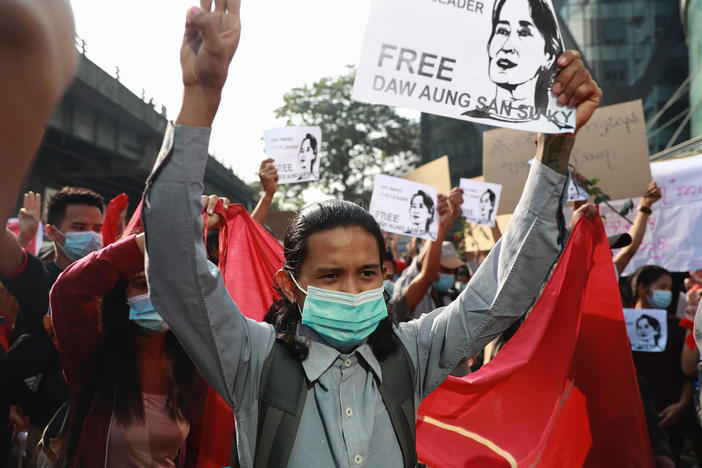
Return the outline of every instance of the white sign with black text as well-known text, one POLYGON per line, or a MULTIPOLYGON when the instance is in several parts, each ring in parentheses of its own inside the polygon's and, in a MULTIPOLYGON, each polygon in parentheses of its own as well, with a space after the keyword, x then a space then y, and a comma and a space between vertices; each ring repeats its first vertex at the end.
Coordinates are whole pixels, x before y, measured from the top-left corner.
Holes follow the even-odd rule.
POLYGON ((559 71, 557 60, 564 48, 551 0, 373 0, 361 56, 354 83, 353 98, 366 102, 418 109, 423 112, 491 125, 516 129, 550 133, 565 133, 574 131, 575 110, 559 104, 551 91, 552 84, 559 71))
POLYGON ((643 352, 660 352, 664 351, 667 343, 667 314, 666 310, 656 309, 624 309, 625 322, 632 350, 643 352))
POLYGON ((278 184, 288 184, 292 183, 314 181, 319 179, 321 137, 322 138, 320 127, 292 127, 287 127, 272 129, 264 132, 264 138, 267 157, 274 159, 274 165, 277 170, 279 178, 278 184))
POLYGON ((370 204, 370 212, 379 224, 383 231, 417 237, 430 240, 435 240, 437 236, 439 216, 438 212, 437 191, 433 187, 399 178, 383 175, 376 175, 374 179, 374 187, 370 204))
POLYGON ((461 178, 459 187, 463 190, 463 203, 461 208, 466 220, 472 224, 494 227, 498 209, 500 196, 502 188, 500 184, 487 183, 469 179, 461 178))

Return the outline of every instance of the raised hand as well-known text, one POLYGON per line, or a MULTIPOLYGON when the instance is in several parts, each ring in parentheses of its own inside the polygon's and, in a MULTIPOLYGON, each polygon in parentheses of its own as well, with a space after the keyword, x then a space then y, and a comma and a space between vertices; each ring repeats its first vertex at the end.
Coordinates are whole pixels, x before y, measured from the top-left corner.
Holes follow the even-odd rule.
POLYGON ((652 181, 648 184, 647 189, 642 198, 641 205, 642 206, 649 208, 655 203, 662 198, 661 192, 656 183, 652 181))
POLYGON ((214 212, 214 211, 220 199, 226 212, 230 204, 230 200, 225 197, 220 197, 216 195, 202 195, 201 197, 204 209, 207 214, 207 225, 208 229, 213 229, 218 227, 226 221, 221 215, 214 212))
POLYGON ((238 46, 241 28, 240 19, 240 0, 214 0, 214 11, 212 11, 212 0, 201 0, 201 7, 192 7, 187 11, 185 30, 180 56, 184 89, 183 107, 175 123, 182 125, 209 127, 214 119, 219 105, 222 89, 226 81, 229 65, 238 46))
POLYGON ((568 50, 559 56, 557 64, 562 68, 552 87, 552 91, 558 98, 558 102, 563 105, 568 105, 576 109, 576 131, 588 122, 595 110, 602 100, 602 91, 584 66, 579 52, 574 50, 568 50))
POLYGON ((17 239, 20 244, 24 247, 35 237, 39 226, 41 214, 41 195, 31 191, 24 194, 23 206, 20 210, 18 216, 20 232, 17 239))
POLYGON ((439 212, 440 216, 439 229, 439 234, 445 236, 453 224, 460 214, 463 201, 463 190, 459 188, 453 188, 448 196, 439 195, 439 212))
POLYGON ((192 7, 187 11, 185 32, 180 55, 184 87, 190 87, 197 86, 217 91, 221 90, 226 80, 229 66, 239 42, 241 28, 239 12, 240 8, 240 0, 214 0, 215 6, 212 12, 212 0, 201 0, 201 8, 192 7))
POLYGON ((279 177, 277 171, 277 170, 273 164, 274 160, 272 159, 267 159, 262 161, 258 173, 262 188, 265 194, 271 197, 276 193, 278 184, 279 177))

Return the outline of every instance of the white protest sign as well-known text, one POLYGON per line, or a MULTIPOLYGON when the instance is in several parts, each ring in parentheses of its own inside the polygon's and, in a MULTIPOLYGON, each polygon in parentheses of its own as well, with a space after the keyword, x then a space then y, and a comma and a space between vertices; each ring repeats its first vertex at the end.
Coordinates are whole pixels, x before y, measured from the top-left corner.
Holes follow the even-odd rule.
POLYGON ((399 178, 383 175, 376 175, 374 179, 374 187, 370 204, 370 212, 384 231, 418 237, 430 240, 436 239, 438 229, 437 192, 433 187, 399 178))
POLYGON ((660 352, 664 351, 667 343, 667 314, 666 310, 654 309, 624 309, 625 323, 632 351, 649 352, 660 352))
MULTIPOLYGON (((650 165, 654 181, 658 184, 662 194, 662 199, 653 205, 646 232, 641 245, 622 275, 628 275, 634 272, 638 267, 649 264, 656 264, 674 272, 696 270, 702 268, 702 241, 699 234, 702 230, 702 154, 691 157, 655 162, 650 165)), ((608 236, 626 232, 632 226, 602 203, 600 209, 608 236)), ((640 203, 640 199, 634 199, 634 209, 628 216, 632 221, 636 215, 636 208, 640 203)), ((623 206, 626 200, 610 202, 618 211, 623 206)))
POLYGON ((321 140, 322 136, 320 127, 284 127, 269 130, 264 132, 264 137, 267 157, 275 160, 274 164, 277 170, 279 178, 278 184, 285 184, 318 180, 319 176, 321 140))
POLYGON ((494 227, 497 214, 502 187, 498 184, 487 183, 469 179, 461 178, 459 187, 463 190, 463 203, 461 207, 462 211, 468 222, 472 224, 482 225, 494 227))
POLYGON ((573 132, 575 123, 575 109, 559 105, 551 91, 551 84, 558 71, 556 60, 563 50, 561 36, 550 0, 421 0, 373 0, 362 52, 354 83, 353 98, 367 102, 414 108, 423 112, 496 126, 551 133, 573 132))
MULTIPOLYGON (((614 200, 642 195, 651 179, 646 125, 641 100, 597 108, 589 122, 579 130, 571 155, 570 162, 578 173, 589 179, 599 179, 598 186, 614 200)), ((483 132, 483 168, 485 181, 503 184, 502 200, 499 214, 512 213, 516 206, 527 178, 529 167, 528 162, 536 153, 537 134, 504 129, 483 132)))

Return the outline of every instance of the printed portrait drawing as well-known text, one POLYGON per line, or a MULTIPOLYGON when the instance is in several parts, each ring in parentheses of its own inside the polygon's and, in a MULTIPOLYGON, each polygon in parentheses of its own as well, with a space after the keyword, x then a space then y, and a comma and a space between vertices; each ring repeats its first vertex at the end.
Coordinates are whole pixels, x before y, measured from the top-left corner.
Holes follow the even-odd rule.
MULTIPOLYGON (((549 102, 551 86, 558 72, 557 58, 564 51, 555 16, 548 2, 544 0, 497 0, 493 9, 492 22, 492 30, 487 45, 489 59, 488 66, 489 79, 495 84, 495 97, 486 97, 488 103, 462 114, 468 116, 516 123, 545 119, 549 102)), ((561 124, 551 119, 550 121, 562 128, 569 128, 565 123, 561 124)))
POLYGON ((496 202, 496 195, 494 191, 488 188, 479 198, 478 211, 479 216, 478 223, 481 224, 488 224, 491 222, 496 202))
POLYGON ((318 179, 318 143, 316 138, 308 132, 301 143, 298 155, 298 159, 300 170, 298 180, 318 179))
POLYGON ((643 350, 647 351, 662 350, 659 344, 659 341, 661 337, 661 325, 657 319, 647 314, 642 314, 635 322, 637 342, 633 347, 634 350, 643 350))
POLYGON ((410 199, 410 204, 409 215, 411 224, 407 234, 418 236, 430 233, 431 226, 434 218, 435 211, 434 202, 432 198, 422 190, 418 190, 410 199))

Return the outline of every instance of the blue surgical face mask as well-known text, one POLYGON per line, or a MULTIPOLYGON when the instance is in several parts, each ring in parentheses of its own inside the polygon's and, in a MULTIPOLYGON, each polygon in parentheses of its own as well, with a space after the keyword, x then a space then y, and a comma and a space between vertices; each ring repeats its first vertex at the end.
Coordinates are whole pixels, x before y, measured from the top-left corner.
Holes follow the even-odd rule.
POLYGON ((63 245, 57 242, 60 248, 71 261, 76 261, 94 251, 100 250, 103 246, 102 234, 92 231, 68 232, 64 234, 57 230, 60 233, 65 236, 65 244, 63 245))
POLYGON ((654 308, 665 309, 669 306, 672 300, 672 291, 666 290, 659 290, 655 289, 651 291, 653 292, 652 297, 648 299, 650 305, 654 307, 654 308))
POLYGON ((148 333, 160 333, 170 330, 167 324, 155 310, 148 297, 148 293, 142 295, 134 296, 127 299, 127 303, 130 307, 129 319, 131 320, 142 329, 148 333))
POLYGON ((389 296, 392 297, 394 292, 394 283, 389 280, 384 280, 383 285, 384 289, 388 292, 389 296))
POLYGON ((454 275, 452 274, 439 273, 439 279, 433 282, 433 286, 438 292, 445 293, 449 291, 453 287, 455 279, 454 275))
POLYGON ((308 286, 307 291, 303 290, 292 275, 290 275, 294 283, 306 296, 302 312, 302 324, 308 326, 320 335, 323 339, 336 348, 347 349, 356 346, 369 336, 383 319, 388 316, 387 309, 383 293, 384 287, 362 292, 358 294, 353 294, 308 286))

